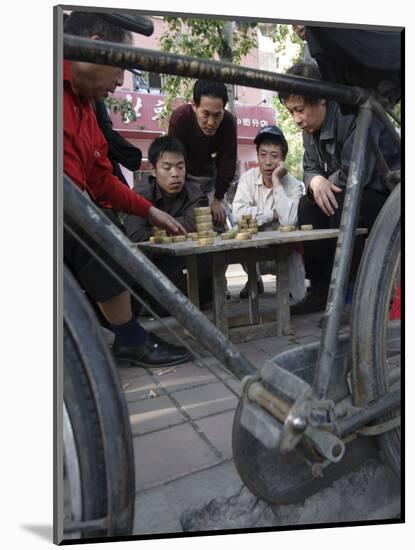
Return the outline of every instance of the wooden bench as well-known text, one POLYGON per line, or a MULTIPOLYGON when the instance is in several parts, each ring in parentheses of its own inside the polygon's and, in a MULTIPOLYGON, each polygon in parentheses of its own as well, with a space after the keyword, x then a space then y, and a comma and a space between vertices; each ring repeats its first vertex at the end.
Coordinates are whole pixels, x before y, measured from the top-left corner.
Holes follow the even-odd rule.
MULTIPOLYGON (((247 241, 226 240, 216 237, 213 245, 201 246, 195 241, 188 240, 180 243, 164 244, 136 243, 143 252, 156 251, 161 255, 184 257, 186 263, 188 283, 188 297, 199 308, 199 291, 197 261, 197 256, 201 254, 210 255, 213 275, 213 323, 235 342, 245 341, 261 337, 273 335, 281 336, 293 333, 290 323, 290 312, 288 278, 289 244, 337 237, 339 232, 338 228, 306 231, 298 230, 290 232, 270 231, 260 232, 247 241), (228 265, 241 263, 247 266, 249 293, 249 325, 242 327, 229 328, 226 295, 226 280, 225 275, 228 265), (261 324, 256 274, 256 262, 274 260, 276 267, 276 321, 261 324)), ((357 229, 357 234, 366 234, 366 229, 357 229)))

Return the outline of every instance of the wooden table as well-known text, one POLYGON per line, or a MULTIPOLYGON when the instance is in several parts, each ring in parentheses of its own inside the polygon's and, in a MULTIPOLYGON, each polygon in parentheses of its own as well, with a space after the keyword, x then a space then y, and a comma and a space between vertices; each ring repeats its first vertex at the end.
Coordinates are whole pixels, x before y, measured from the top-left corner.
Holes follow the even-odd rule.
MULTIPOLYGON (((290 324, 290 313, 288 275, 289 244, 337 237, 339 232, 338 228, 306 231, 297 230, 292 232, 270 231, 260 232, 247 241, 227 240, 216 237, 213 245, 201 246, 195 241, 188 240, 180 243, 164 244, 136 243, 143 252, 156 251, 161 255, 167 255, 185 258, 188 281, 188 297, 199 308, 199 293, 197 259, 198 254, 207 254, 211 257, 213 276, 213 323, 234 341, 243 341, 271 335, 281 336, 293 333, 290 324), (249 326, 229 328, 226 295, 226 281, 225 274, 229 264, 244 263, 247 267, 249 291, 249 326), (276 321, 269 323, 260 323, 260 317, 256 273, 256 262, 274 260, 276 267, 276 321)), ((357 234, 366 234, 366 229, 357 229, 357 234)))

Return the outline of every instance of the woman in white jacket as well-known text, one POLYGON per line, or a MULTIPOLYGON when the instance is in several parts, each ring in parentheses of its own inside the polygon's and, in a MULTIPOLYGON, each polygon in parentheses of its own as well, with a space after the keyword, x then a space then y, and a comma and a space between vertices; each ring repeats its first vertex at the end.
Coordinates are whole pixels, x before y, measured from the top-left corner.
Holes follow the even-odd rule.
MULTIPOLYGON (((258 166, 247 171, 240 178, 232 207, 233 218, 237 221, 241 219, 243 215, 250 214, 257 222, 259 231, 274 230, 280 226, 297 225, 298 221, 297 215, 299 200, 303 193, 304 185, 287 172, 284 161, 288 152, 288 145, 282 131, 276 126, 266 126, 260 130, 254 140, 257 150, 258 166)), ((290 257, 289 272, 289 281, 290 293, 295 303, 305 296, 305 276, 303 263, 301 255, 297 250, 292 250, 290 257)), ((267 261, 258 263, 260 274, 275 274, 275 263, 267 261)), ((246 284, 240 294, 241 298, 248 298, 248 287, 246 284)), ((259 275, 258 286, 259 293, 263 292, 263 284, 259 275)))

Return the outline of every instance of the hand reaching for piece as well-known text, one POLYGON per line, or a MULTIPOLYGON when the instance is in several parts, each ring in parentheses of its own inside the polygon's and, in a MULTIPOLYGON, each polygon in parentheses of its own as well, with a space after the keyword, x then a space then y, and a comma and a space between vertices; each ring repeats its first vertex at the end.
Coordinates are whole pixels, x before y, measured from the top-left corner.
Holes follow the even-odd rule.
POLYGON ((226 219, 226 214, 222 199, 220 199, 214 198, 212 203, 211 206, 213 221, 215 225, 219 225, 219 226, 224 224, 226 219))
POLYGON ((187 235, 186 229, 176 220, 171 216, 165 212, 153 206, 149 209, 148 221, 153 225, 161 229, 165 229, 169 233, 175 235, 187 235))

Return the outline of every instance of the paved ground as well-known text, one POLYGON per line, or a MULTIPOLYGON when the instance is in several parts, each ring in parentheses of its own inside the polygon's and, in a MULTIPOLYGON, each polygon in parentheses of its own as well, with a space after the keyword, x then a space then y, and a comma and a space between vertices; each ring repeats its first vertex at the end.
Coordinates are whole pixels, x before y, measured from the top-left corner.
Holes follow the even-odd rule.
MULTIPOLYGON (((136 510, 134 535, 266 526, 273 526, 392 518, 400 515, 399 487, 389 469, 376 459, 370 460, 360 469, 338 481, 331 487, 297 505, 272 507, 256 499, 243 485, 233 462, 231 444, 232 424, 239 393, 239 381, 200 345, 186 336, 173 318, 166 318, 165 325, 175 330, 190 343, 201 359, 171 368, 146 370, 135 368, 120 368, 122 383, 129 409, 133 435, 136 469, 136 510)), ((291 336, 263 338, 237 346, 259 369, 265 361, 283 350, 314 341, 320 337, 319 314, 294 319, 295 334, 291 336)), ((228 286, 232 294, 230 311, 238 315, 247 310, 247 305, 239 300, 238 294, 247 278, 239 266, 232 266, 228 273, 228 286)), ((262 310, 272 310, 273 277, 268 276, 264 278, 266 292, 260 297, 262 310)), ((150 318, 142 318, 143 325, 164 337, 171 338, 165 326, 150 318)))

